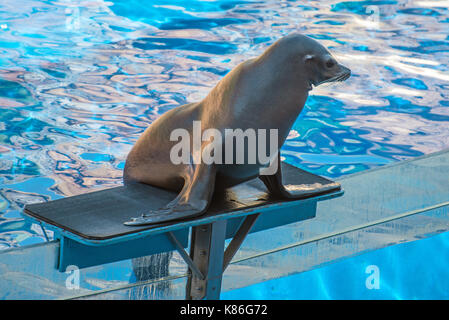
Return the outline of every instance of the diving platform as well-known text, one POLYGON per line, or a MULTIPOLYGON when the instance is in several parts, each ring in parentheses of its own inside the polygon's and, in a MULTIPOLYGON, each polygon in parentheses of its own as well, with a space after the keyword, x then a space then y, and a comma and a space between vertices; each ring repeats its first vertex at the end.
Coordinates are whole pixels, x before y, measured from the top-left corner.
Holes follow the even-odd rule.
MULTIPOLYGON (((118 187, 38 204, 26 205, 26 219, 33 223, 33 230, 39 230, 51 240, 43 243, 0 251, 0 299, 191 299, 216 298, 219 293, 302 272, 348 257, 400 243, 422 239, 449 230, 449 149, 439 152, 342 177, 336 180, 342 189, 298 200, 282 201, 269 198, 262 183, 256 180, 241 185, 214 200, 211 211, 200 217, 159 225, 131 227, 121 224, 148 205, 149 197, 135 196, 135 192, 147 196, 148 186, 141 186, 134 190, 118 187), (167 270, 155 278, 135 277, 136 270, 145 269, 151 255, 159 256, 169 252, 171 258, 167 270), (83 217, 100 193, 110 193, 109 206, 100 201, 101 216, 83 217), (123 217, 107 215, 123 207, 127 197, 133 198, 135 203, 126 205, 123 217), (67 281, 74 275, 72 266, 78 267, 78 286, 68 286, 67 281)), ((284 174, 284 184, 304 184, 306 176, 312 179, 325 179, 287 165, 284 174)), ((164 192, 165 198, 159 195, 156 204, 166 203, 175 196, 164 192)))

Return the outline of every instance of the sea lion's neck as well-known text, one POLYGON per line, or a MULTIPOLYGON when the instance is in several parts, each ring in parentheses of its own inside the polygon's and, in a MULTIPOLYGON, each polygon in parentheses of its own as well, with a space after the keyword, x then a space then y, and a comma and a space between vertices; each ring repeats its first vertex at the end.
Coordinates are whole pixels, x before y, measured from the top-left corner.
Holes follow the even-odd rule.
POLYGON ((260 128, 278 128, 287 134, 290 128, 302 110, 308 95, 308 91, 302 75, 294 74, 289 66, 281 63, 281 57, 263 54, 260 58, 247 60, 235 68, 222 79, 202 102, 203 107, 212 115, 219 114, 222 119, 229 119, 225 122, 237 124, 250 123, 260 128))
POLYGON ((274 120, 281 122, 284 127, 288 122, 292 125, 302 110, 308 96, 308 86, 307 79, 304 79, 304 74, 297 74, 293 72, 291 65, 279 63, 279 61, 283 61, 282 57, 274 56, 275 53, 269 51, 251 63, 254 65, 252 72, 254 81, 259 81, 259 105, 256 107, 258 112, 262 112, 273 121, 274 120))

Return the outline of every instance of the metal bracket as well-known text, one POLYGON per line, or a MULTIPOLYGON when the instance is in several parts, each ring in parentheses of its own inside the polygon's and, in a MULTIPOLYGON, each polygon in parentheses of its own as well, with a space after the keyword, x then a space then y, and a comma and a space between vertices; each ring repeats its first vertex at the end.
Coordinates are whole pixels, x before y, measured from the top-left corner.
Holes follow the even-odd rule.
POLYGON ((240 247, 247 235, 256 221, 260 214, 260 213, 247 216, 241 225, 231 241, 227 247, 224 254, 223 269, 223 273, 240 247))
POLYGON ((192 260, 185 250, 176 237, 172 232, 167 232, 168 236, 176 248, 176 249, 180 254, 183 259, 187 264, 192 272, 199 278, 204 281, 205 277, 201 271, 199 270, 197 266, 192 260))

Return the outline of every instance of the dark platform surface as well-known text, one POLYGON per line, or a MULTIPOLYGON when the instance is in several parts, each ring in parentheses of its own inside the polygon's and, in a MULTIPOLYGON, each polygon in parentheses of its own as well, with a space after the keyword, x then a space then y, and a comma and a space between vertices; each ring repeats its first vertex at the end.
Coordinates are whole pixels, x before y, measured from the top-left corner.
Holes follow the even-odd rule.
MULTIPOLYGON (((86 239, 97 240, 104 240, 176 223, 180 221, 171 221, 163 224, 140 226, 127 226, 122 223, 149 210, 161 208, 176 197, 176 193, 151 186, 142 184, 137 184, 129 186, 122 186, 60 199, 44 203, 26 205, 24 211, 27 215, 70 232, 86 239)), ((224 192, 214 194, 213 200, 208 211, 203 215, 190 220, 200 219, 204 217, 220 215, 239 210, 296 200, 275 199, 270 197, 264 184, 258 178, 229 189, 224 192)), ((330 180, 310 173, 282 162, 283 181, 284 185, 295 185, 319 183, 323 185, 334 183, 330 180)), ((341 189, 339 185, 332 189, 325 192, 313 193, 303 198, 309 198, 325 194, 333 193, 341 189)))

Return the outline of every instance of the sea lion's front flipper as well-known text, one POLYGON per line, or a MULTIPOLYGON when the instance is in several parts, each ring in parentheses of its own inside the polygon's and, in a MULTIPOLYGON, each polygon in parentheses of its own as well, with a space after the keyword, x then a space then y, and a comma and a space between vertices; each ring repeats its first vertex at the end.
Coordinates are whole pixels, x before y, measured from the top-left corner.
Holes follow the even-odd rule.
POLYGON ((325 184, 318 183, 318 182, 311 184, 284 185, 282 179, 282 168, 280 160, 279 153, 278 152, 277 158, 278 164, 276 173, 272 175, 260 175, 259 177, 267 188, 271 196, 278 198, 291 199, 300 199, 316 194, 320 194, 327 191, 336 189, 340 186, 337 182, 333 182, 325 184))
POLYGON ((166 222, 168 221, 195 217, 204 213, 208 207, 214 190, 216 171, 216 167, 213 165, 202 164, 196 166, 192 176, 188 176, 185 180, 185 185, 177 197, 163 208, 143 213, 141 217, 132 218, 130 221, 124 222, 125 225, 132 226, 155 224, 166 222))

